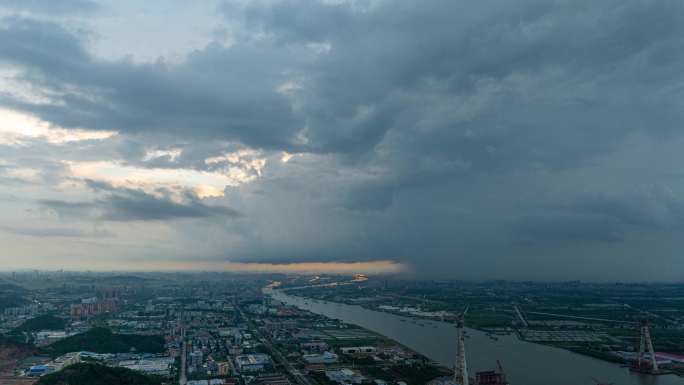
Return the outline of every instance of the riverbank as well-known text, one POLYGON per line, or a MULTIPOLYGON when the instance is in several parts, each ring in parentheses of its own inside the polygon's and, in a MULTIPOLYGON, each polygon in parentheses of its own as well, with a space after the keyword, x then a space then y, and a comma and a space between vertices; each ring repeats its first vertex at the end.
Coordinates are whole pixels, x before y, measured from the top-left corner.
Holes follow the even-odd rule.
MULTIPOLYGON (((551 383, 558 385, 593 385, 592 377, 608 383, 624 385, 684 385, 684 379, 671 375, 656 377, 632 373, 618 365, 550 346, 523 341, 512 335, 497 336, 497 340, 490 339, 485 333, 474 329, 467 329, 469 337, 466 341, 470 372, 489 370, 495 367, 497 359, 501 361, 511 384, 544 385, 551 383)), ((321 301, 293 296, 278 291, 271 293, 275 298, 291 305, 362 327, 383 335, 447 367, 451 366, 455 355, 456 329, 454 325, 426 319, 423 327, 410 321, 414 319, 366 309, 360 306, 321 301)))
POLYGON ((272 312, 250 313, 241 313, 243 318, 249 322, 251 330, 258 331, 257 338, 265 344, 266 348, 264 352, 275 358, 277 363, 284 365, 293 376, 300 378, 305 385, 335 385, 339 382, 349 383, 406 384, 425 384, 437 378, 452 375, 452 371, 411 348, 387 336, 357 325, 351 324, 337 318, 319 314, 305 309, 294 310, 279 301, 272 301, 269 308, 272 312), (309 381, 300 376, 305 376, 314 381, 309 381))
MULTIPOLYGON (((520 329, 507 326, 503 326, 501 316, 495 320, 490 317, 482 317, 470 311, 466 313, 466 324, 469 328, 483 332, 493 341, 497 341, 500 335, 513 335, 521 341, 546 346, 562 349, 571 352, 604 361, 608 363, 624 365, 626 360, 609 351, 594 349, 587 344, 546 341, 533 341, 526 339, 520 329)), ((341 297, 339 302, 298 294, 294 295, 309 301, 318 301, 336 303, 343 303, 350 306, 358 306, 373 311, 385 313, 405 318, 410 322, 422 327, 425 326, 425 322, 434 322, 454 323, 458 317, 454 312, 431 312, 423 311, 419 308, 403 306, 393 306, 356 300, 346 300, 341 297)), ((303 288, 280 289, 284 293, 298 290, 303 288)), ((558 332, 554 329, 533 329, 544 332, 558 332)), ((513 312, 507 315, 509 321, 514 318, 513 312)))

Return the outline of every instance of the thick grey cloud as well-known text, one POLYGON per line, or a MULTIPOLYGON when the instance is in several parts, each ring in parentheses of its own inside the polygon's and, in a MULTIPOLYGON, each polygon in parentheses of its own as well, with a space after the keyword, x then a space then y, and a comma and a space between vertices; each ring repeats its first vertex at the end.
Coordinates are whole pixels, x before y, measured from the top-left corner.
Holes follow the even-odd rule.
POLYGON ((63 126, 176 135, 183 138, 236 140, 252 146, 295 150, 353 153, 372 149, 390 132, 400 134, 412 151, 427 149, 436 156, 468 162, 488 168, 526 161, 562 166, 611 149, 618 137, 635 130, 643 130, 663 135, 676 130, 682 111, 671 100, 681 92, 674 88, 637 102, 630 95, 666 81, 679 70, 677 57, 666 54, 682 48, 681 4, 670 2, 656 4, 609 2, 598 5, 530 1, 516 6, 487 4, 465 7, 460 2, 434 1, 428 4, 383 2, 362 11, 347 3, 333 4, 283 1, 271 3, 256 2, 241 6, 226 6, 226 14, 244 23, 244 37, 228 48, 215 44, 194 53, 179 65, 109 62, 96 59, 85 50, 82 38, 55 25, 23 19, 6 19, 0 37, 4 47, 2 59, 26 69, 21 78, 52 98, 53 104, 35 104, 6 97, 5 103, 63 126), (287 97, 276 90, 289 81, 294 84, 287 97), (646 70, 658 64, 658 73, 646 70), (260 32, 269 38, 254 39, 260 32))
MULTIPOLYGON (((566 165, 586 156, 611 149, 613 140, 633 130, 653 131, 653 121, 645 116, 659 115, 655 134, 676 130, 682 113, 669 97, 682 95, 676 90, 634 103, 633 92, 647 91, 655 80, 663 85, 679 70, 682 61, 670 56, 668 63, 658 60, 662 55, 679 50, 682 44, 682 5, 676 2, 654 3, 553 3, 534 1, 507 5, 488 3, 472 5, 448 1, 416 2, 382 2, 366 11, 355 10, 349 3, 330 4, 284 1, 272 3, 247 3, 245 23, 271 34, 284 44, 329 43, 330 51, 317 62, 302 69, 303 89, 296 95, 312 128, 313 142, 347 150, 374 146, 391 130, 401 132, 415 149, 481 163, 488 168, 512 162, 531 161, 566 165), (644 71, 659 64, 659 73, 644 71)), ((231 7, 225 12, 242 14, 231 7)))
POLYGON ((157 221, 181 219, 206 218, 217 217, 232 218, 241 217, 240 213, 233 209, 222 206, 210 206, 201 202, 192 194, 185 194, 186 202, 178 203, 170 199, 171 192, 160 189, 158 193, 166 196, 155 196, 140 190, 125 188, 117 188, 102 182, 88 181, 89 186, 96 191, 101 191, 105 193, 105 197, 91 201, 72 202, 59 200, 43 200, 39 202, 44 206, 65 217, 78 217, 109 221, 157 221))
POLYGON ((684 225, 684 201, 671 191, 667 191, 660 188, 653 188, 648 191, 630 194, 622 193, 609 195, 603 194, 588 196, 579 196, 576 201, 569 204, 540 208, 535 215, 526 216, 522 218, 519 224, 522 238, 530 242, 563 241, 563 242, 586 241, 614 242, 623 241, 632 234, 667 231, 680 231, 684 225))
MULTIPOLYGON (((263 2, 226 2, 220 9, 229 36, 202 47, 181 60, 146 63, 97 57, 88 49, 92 36, 59 23, 23 16, 3 19, 0 34, 0 61, 12 69, 12 79, 43 98, 30 100, 10 90, 1 94, 0 105, 32 114, 58 126, 120 131, 119 137, 104 142, 64 145, 57 150, 43 144, 24 151, 34 165, 40 154, 70 160, 112 160, 142 168, 220 171, 224 165, 208 164, 205 159, 247 147, 259 151, 269 161, 252 182, 230 187, 210 204, 190 194, 180 203, 170 200, 170 190, 151 193, 91 183, 94 199, 68 200, 60 196, 40 197, 42 204, 66 216, 87 221, 158 221, 191 218, 196 221, 172 221, 181 236, 179 249, 193 252, 201 242, 204 253, 245 261, 348 260, 392 259, 412 264, 417 274, 432 276, 542 278, 587 277, 594 279, 638 278, 646 258, 655 266, 680 266, 684 181, 677 165, 684 161, 681 125, 684 120, 684 3, 677 1, 580 1, 464 2, 452 0, 341 2, 283 0, 263 2), (145 158, 149 150, 182 149, 178 157, 145 158), (606 270, 618 264, 610 278, 583 267, 593 263, 606 270), (302 153, 285 164, 278 161, 281 151, 302 153)), ((53 179, 64 177, 56 165, 53 179)))
POLYGON ((22 18, 6 18, 0 31, 0 44, 4 46, 0 59, 23 70, 19 78, 41 92, 42 96, 52 99, 53 103, 37 103, 18 99, 5 93, 2 104, 32 113, 59 126, 100 130, 113 130, 135 134, 149 132, 165 135, 175 135, 182 138, 237 140, 249 145, 290 148, 295 135, 304 125, 293 115, 290 104, 275 90, 284 79, 281 68, 274 68, 268 64, 287 54, 285 47, 262 50, 258 47, 238 46, 229 50, 213 45, 188 57, 187 62, 179 67, 167 65, 160 61, 153 64, 135 64, 125 61, 107 62, 96 59, 85 50, 83 39, 55 24, 22 18))

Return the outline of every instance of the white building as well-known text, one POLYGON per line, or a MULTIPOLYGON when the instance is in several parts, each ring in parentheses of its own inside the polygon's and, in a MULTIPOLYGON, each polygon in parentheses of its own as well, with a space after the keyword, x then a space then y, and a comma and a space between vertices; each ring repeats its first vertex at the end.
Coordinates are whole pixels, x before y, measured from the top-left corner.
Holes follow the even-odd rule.
POLYGON ((174 359, 170 357, 161 357, 159 358, 152 358, 136 360, 128 360, 119 362, 118 366, 141 372, 150 375, 169 376, 171 367, 174 363, 174 359))
POLYGON ((362 346, 358 347, 342 347, 340 351, 344 354, 372 354, 376 352, 376 348, 375 347, 367 346, 362 346))
POLYGON ((47 346, 52 343, 65 338, 74 334, 73 332, 69 334, 64 331, 56 331, 44 330, 35 333, 35 345, 39 347, 47 346))
POLYGON ((365 379, 359 372, 344 368, 344 369, 330 371, 326 371, 325 374, 328 379, 341 385, 361 384, 365 379))

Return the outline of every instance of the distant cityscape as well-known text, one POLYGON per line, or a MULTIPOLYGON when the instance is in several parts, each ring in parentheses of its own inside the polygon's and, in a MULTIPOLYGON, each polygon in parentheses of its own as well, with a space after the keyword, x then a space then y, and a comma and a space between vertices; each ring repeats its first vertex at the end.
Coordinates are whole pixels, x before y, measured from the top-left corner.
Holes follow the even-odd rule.
MULTIPOLYGON (((594 377, 587 377, 586 384, 622 384, 621 378, 640 380, 650 377, 676 384, 684 373, 684 285, 663 285, 506 282, 407 281, 378 276, 241 275, 217 273, 177 274, 114 274, 35 271, 2 274, 2 318, 1 384, 59 384, 106 369, 123 376, 139 375, 135 383, 197 385, 242 384, 314 385, 353 384, 401 385, 416 384, 460 384, 491 385, 544 383, 545 371, 527 371, 524 378, 515 357, 500 349, 512 344, 532 344, 556 353, 568 351, 583 362, 604 364, 594 377), (369 316, 380 318, 380 326, 352 317, 369 316), (412 337, 424 332, 431 336, 414 343, 412 337), (402 329, 414 330, 404 336, 402 329)), ((542 358, 540 365, 553 365, 542 358)))
POLYGON ((2 383, 25 384, 51 384, 51 379, 87 364, 134 371, 146 376, 148 383, 193 385, 244 384, 354 384, 358 383, 397 384, 423 383, 451 372, 406 347, 376 333, 285 304, 264 293, 262 289, 274 282, 273 277, 199 274, 155 274, 129 275, 52 272, 23 272, 4 275, 2 322, 3 341, 2 383))

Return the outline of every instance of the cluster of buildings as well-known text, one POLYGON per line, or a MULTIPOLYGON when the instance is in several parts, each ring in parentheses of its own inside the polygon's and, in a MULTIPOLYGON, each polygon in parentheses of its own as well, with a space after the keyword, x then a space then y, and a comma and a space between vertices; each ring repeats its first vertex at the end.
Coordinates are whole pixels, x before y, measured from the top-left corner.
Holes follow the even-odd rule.
POLYGON ((112 367, 121 367, 137 371, 145 374, 166 377, 170 377, 175 373, 174 368, 175 358, 164 355, 123 353, 109 354, 82 351, 80 352, 70 352, 56 358, 43 363, 38 363, 29 367, 24 371, 24 375, 31 377, 40 376, 56 372, 70 365, 82 362, 96 362, 100 364, 112 367))
MULTIPOLYGON (((349 385, 353 384, 400 385, 411 382, 399 376, 400 370, 388 377, 380 374, 383 368, 402 366, 409 368, 418 363, 426 366, 428 361, 409 350, 372 332, 286 305, 263 294, 263 281, 252 282, 218 280, 212 283, 205 280, 186 282, 179 278, 147 281, 132 277, 121 276, 100 284, 93 280, 85 280, 88 286, 63 284, 40 292, 39 300, 31 301, 29 305, 6 311, 0 319, 0 329, 5 332, 14 330, 29 318, 43 314, 54 315, 65 321, 62 330, 26 330, 26 337, 35 345, 39 355, 18 362, 14 374, 29 379, 57 372, 70 365, 81 362, 94 362, 111 367, 124 368, 145 374, 158 376, 187 385, 291 385, 297 383, 349 385), (115 334, 163 335, 163 352, 150 352, 122 347, 114 353, 100 353, 83 350, 68 353, 54 359, 45 355, 54 343, 103 324, 115 334)), ((361 283, 366 277, 357 277, 361 283)), ((97 351, 113 351, 108 348, 97 351)))
POLYGON ((58 371, 65 367, 76 363, 81 362, 81 352, 74 353, 69 353, 59 357, 47 363, 43 364, 39 364, 29 367, 25 374, 30 377, 40 376, 58 371))
POLYGON ((253 354, 243 354, 239 355, 234 358, 235 363, 235 367, 239 373, 245 374, 252 373, 256 373, 268 371, 271 371, 273 367, 273 364, 270 356, 266 354, 257 353, 253 354))
POLYGON ((73 304, 70 308, 70 317, 77 319, 81 319, 100 314, 114 312, 117 308, 117 303, 116 299, 106 298, 108 299, 100 299, 96 297, 92 297, 81 300, 83 301, 79 304, 73 304))
POLYGON ((292 368, 319 383, 347 385, 358 384, 397 385, 411 383, 407 379, 396 374, 400 372, 410 373, 412 368, 422 365, 430 366, 424 358, 411 351, 372 332, 334 320, 290 307, 276 300, 271 299, 247 309, 253 313, 255 322, 274 352, 274 356, 283 358, 283 366, 292 368), (407 370, 389 370, 396 375, 383 375, 378 378, 378 373, 386 372, 388 368, 396 368, 401 366, 407 370))
POLYGON ((400 378, 395 380, 379 378, 374 374, 383 368, 420 363, 425 364, 425 359, 406 349, 371 332, 285 305, 281 302, 257 296, 258 300, 242 299, 248 304, 234 303, 216 303, 210 300, 185 304, 182 313, 176 313, 175 331, 172 327, 169 335, 173 338, 169 344, 182 357, 181 378, 187 377, 186 385, 210 385, 235 381, 249 385, 289 385, 296 383, 333 383, 342 385, 368 383, 379 385, 399 385, 408 383, 400 378), (375 372, 360 370, 354 366, 360 363, 369 369, 376 368, 375 372))
POLYGON ((31 317, 36 315, 40 313, 42 309, 41 304, 37 303, 32 303, 22 306, 8 307, 4 309, 3 314, 6 317, 31 317))

